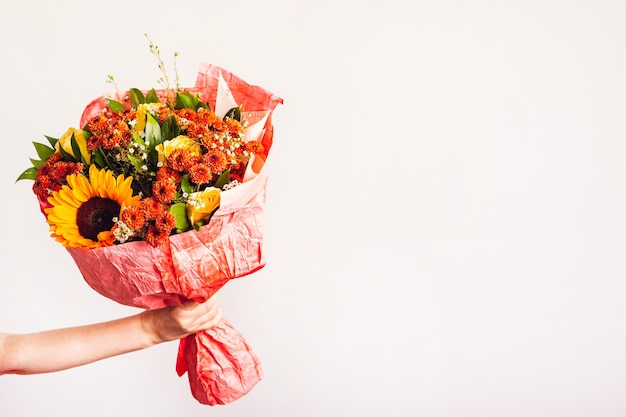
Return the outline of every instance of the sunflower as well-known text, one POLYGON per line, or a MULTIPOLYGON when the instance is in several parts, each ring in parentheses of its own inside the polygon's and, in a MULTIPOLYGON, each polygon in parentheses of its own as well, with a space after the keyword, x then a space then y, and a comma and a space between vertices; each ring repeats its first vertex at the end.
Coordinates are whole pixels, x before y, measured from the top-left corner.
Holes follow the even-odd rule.
POLYGON ((89 170, 89 179, 82 175, 72 174, 67 177, 67 183, 59 191, 55 191, 47 201, 52 205, 45 211, 50 228, 51 236, 66 247, 83 248, 95 248, 112 245, 116 242, 112 231, 116 225, 114 219, 119 217, 121 208, 138 204, 140 196, 133 196, 131 187, 132 177, 124 178, 123 174, 115 178, 111 172, 104 169, 100 170, 92 164, 89 170))

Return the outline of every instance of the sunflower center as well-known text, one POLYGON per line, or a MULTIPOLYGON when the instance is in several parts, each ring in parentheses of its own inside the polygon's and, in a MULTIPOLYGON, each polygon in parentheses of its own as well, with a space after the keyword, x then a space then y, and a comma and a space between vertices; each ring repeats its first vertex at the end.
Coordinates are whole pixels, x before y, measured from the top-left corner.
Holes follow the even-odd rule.
POLYGON ((103 231, 110 231, 114 225, 113 218, 119 216, 121 207, 116 201, 108 198, 96 197, 92 197, 78 208, 76 222, 80 235, 85 238, 89 239, 93 241, 98 241, 98 234, 103 231))

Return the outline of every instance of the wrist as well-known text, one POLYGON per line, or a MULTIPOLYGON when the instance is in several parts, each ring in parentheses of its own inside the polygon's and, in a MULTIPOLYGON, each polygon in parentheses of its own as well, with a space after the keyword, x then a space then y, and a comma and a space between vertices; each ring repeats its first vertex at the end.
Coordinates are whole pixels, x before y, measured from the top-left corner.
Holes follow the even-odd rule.
POLYGON ((146 337, 147 346, 150 346, 161 343, 167 341, 162 336, 158 330, 158 327, 155 322, 156 318, 156 312, 151 310, 147 310, 139 314, 142 329, 143 333, 146 337))

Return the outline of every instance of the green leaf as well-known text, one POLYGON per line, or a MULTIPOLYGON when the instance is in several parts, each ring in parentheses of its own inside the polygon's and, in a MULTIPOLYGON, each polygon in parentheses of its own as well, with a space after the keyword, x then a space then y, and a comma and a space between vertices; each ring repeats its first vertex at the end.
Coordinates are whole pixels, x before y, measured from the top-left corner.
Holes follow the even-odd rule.
POLYGON ((193 188, 190 181, 189 176, 187 173, 186 175, 182 176, 181 181, 181 190, 185 193, 189 194, 193 192, 193 188))
POLYGON ((36 160, 32 158, 29 158, 33 166, 33 167, 38 168, 46 163, 46 161, 42 160, 36 160))
POLYGON ((37 172, 37 168, 33 167, 30 167, 21 173, 19 177, 16 179, 16 183, 17 182, 21 180, 35 180, 36 178, 37 172))
POLYGON ((141 145, 146 146, 146 143, 140 135, 136 132, 132 132, 133 141, 141 145))
POLYGON ((230 118, 239 121, 241 121, 241 112, 242 108, 243 107, 239 106, 231 109, 225 114, 224 118, 230 118))
POLYGON ((206 103, 201 100, 198 94, 197 94, 193 97, 195 97, 195 109, 196 111, 200 108, 210 109, 210 106, 206 103))
POLYGON ((223 189, 224 185, 225 185, 230 182, 230 180, 229 176, 230 170, 228 168, 227 170, 221 173, 217 179, 214 184, 214 187, 218 188, 223 189))
POLYGON ((158 166, 159 156, 157 151, 153 148, 152 149, 148 149, 148 161, 151 167, 156 167, 158 166))
POLYGON ((39 157, 43 160, 46 161, 55 153, 55 149, 43 144, 37 142, 33 142, 33 144, 39 157))
POLYGON ((158 120, 150 113, 146 113, 145 141, 150 149, 154 149, 154 146, 161 143, 162 141, 161 129, 158 120))
POLYGON ((167 210, 174 215, 176 220, 176 228, 178 233, 180 233, 190 229, 191 227, 189 220, 187 216, 186 207, 186 203, 177 203, 173 205, 167 210))
POLYGON ((193 98, 188 94, 190 93, 178 93, 176 96, 176 108, 179 109, 185 108, 194 109, 194 107, 193 98))
POLYGON ((107 102, 108 107, 115 113, 117 114, 118 113, 122 110, 126 108, 126 106, 124 104, 114 100, 108 99, 107 102))
POLYGON ((75 159, 85 164, 86 166, 86 161, 82 154, 82 153, 78 144, 75 137, 74 133, 72 133, 71 139, 70 143, 71 143, 72 152, 75 156, 75 159))
POLYGON ((145 97, 142 92, 138 89, 134 88, 132 88, 129 90, 131 102, 133 109, 137 109, 138 105, 146 102, 145 97))
MULTIPOLYGON (((138 135, 135 131, 132 135, 133 135, 133 140, 137 143, 145 148, 145 150, 139 152, 143 152, 147 153, 147 161, 142 161, 142 165, 145 163, 150 166, 156 166, 158 162, 158 154, 154 149, 157 144, 151 143, 146 143, 142 137, 138 135)), ((141 166, 137 167, 140 168, 141 166)))
POLYGON ((150 91, 146 97, 145 100, 146 103, 158 103, 159 101, 158 95, 157 94, 153 87, 150 91))
POLYGON ((102 149, 98 149, 93 155, 92 161, 97 167, 101 169, 108 165, 107 164, 107 163, 105 155, 103 153, 102 149))
POLYGON ((180 135, 180 128, 176 119, 173 115, 169 115, 163 123, 161 127, 162 139, 163 141, 172 139, 180 135))
POLYGON ((177 93, 176 98, 176 109, 188 108, 190 109, 197 110, 200 108, 210 109, 209 105, 201 100, 199 94, 192 94, 187 91, 183 93, 177 93))
POLYGON ((141 166, 144 164, 142 159, 131 154, 128 154, 127 157, 131 162, 134 166, 136 170, 140 171, 141 170, 141 166))
POLYGON ((53 148, 55 147, 59 139, 44 135, 50 144, 53 148))

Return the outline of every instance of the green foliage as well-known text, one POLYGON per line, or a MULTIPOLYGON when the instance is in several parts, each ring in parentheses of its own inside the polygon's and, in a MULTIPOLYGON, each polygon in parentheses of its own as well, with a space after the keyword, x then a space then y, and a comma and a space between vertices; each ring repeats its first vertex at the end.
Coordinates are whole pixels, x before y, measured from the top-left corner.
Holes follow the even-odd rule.
POLYGON ((155 90, 153 89, 151 89, 145 99, 146 101, 144 102, 149 103, 158 103, 159 101, 158 95, 157 95, 155 90))
POLYGON ((136 88, 131 88, 129 91, 130 101, 131 99, 131 105, 133 109, 137 109, 140 104, 153 103, 159 103, 159 98, 154 88, 149 91, 147 95, 144 95, 142 91, 136 88))
POLYGON ((209 105, 201 100, 198 94, 192 94, 187 91, 181 93, 177 93, 176 98, 176 104, 175 109, 180 109, 187 108, 197 110, 201 108, 210 109, 209 105))
POLYGON ((163 140, 169 140, 174 138, 180 135, 180 128, 176 119, 174 116, 171 115, 166 118, 161 126, 161 135, 163 140))
POLYGON ((241 113, 242 107, 238 106, 231 109, 225 114, 224 118, 230 118, 239 121, 241 121, 241 113))
POLYGON ((108 164, 107 159, 102 149, 98 149, 97 151, 93 153, 92 158, 92 163, 94 163, 97 167, 101 169, 106 167, 108 164))
POLYGON ((225 185, 231 181, 229 179, 230 169, 225 170, 227 171, 222 172, 215 182, 214 187, 218 188, 223 189, 224 185, 225 185))
POLYGON ((181 190, 185 193, 189 194, 193 192, 194 191, 191 184, 188 173, 187 175, 186 173, 185 175, 181 177, 181 190))
POLYGON ((55 149, 43 144, 36 142, 32 142, 34 146, 38 156, 40 157, 42 161, 45 161, 49 159, 55 151, 55 149))
POLYGON ((50 144, 51 147, 54 148, 55 148, 56 144, 57 144, 59 139, 55 138, 45 135, 44 135, 50 144))
POLYGON ((55 146, 58 141, 58 139, 46 136, 45 136, 50 144, 50 146, 37 142, 32 142, 35 148, 37 154, 40 159, 29 158, 32 165, 33 166, 28 168, 20 174, 16 180, 16 182, 23 180, 36 180, 37 169, 45 163, 55 152, 55 146))
POLYGON ((74 133, 73 132, 71 138, 70 142, 72 150, 73 155, 74 153, 74 158, 78 161, 79 161, 86 165, 86 161, 84 156, 83 156, 79 146, 76 140, 74 133))
POLYGON ((118 113, 122 110, 126 108, 126 106, 124 104, 114 100, 110 99, 106 102, 108 106, 114 113, 118 113))
POLYGON ((181 233, 190 229, 191 227, 190 223, 187 217, 186 204, 181 202, 182 203, 175 203, 167 210, 174 215, 176 220, 176 226, 175 226, 177 233, 181 233))
POLYGON ((44 165, 46 161, 42 160, 38 160, 31 158, 29 158, 29 159, 33 165, 33 167, 37 168, 37 169, 43 165, 44 165))
POLYGON ((139 105, 145 103, 145 97, 141 91, 142 90, 140 90, 136 88, 130 88, 129 92, 131 103, 133 109, 137 109, 139 105))
POLYGON ((20 174, 16 180, 16 182, 22 180, 35 180, 36 178, 37 172, 37 168, 35 167, 30 167, 20 174))
POLYGON ((149 149, 153 150, 155 146, 163 142, 161 131, 161 127, 158 121, 149 111, 146 115, 145 138, 145 142, 149 149))

